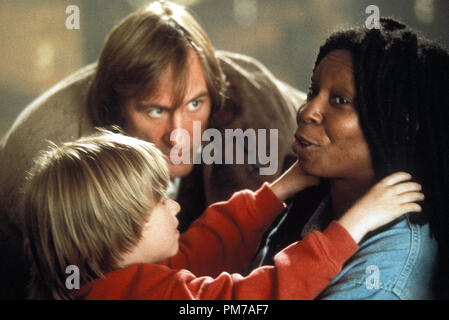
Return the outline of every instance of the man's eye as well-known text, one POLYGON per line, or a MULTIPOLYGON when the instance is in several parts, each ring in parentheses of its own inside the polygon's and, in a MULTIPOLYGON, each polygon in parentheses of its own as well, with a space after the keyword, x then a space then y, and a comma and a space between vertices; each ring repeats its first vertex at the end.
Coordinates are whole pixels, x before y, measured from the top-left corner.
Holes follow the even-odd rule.
POLYGON ((149 110, 148 114, 152 117, 157 118, 161 117, 164 113, 164 109, 160 108, 155 108, 150 110, 149 110))
POLYGON ((194 100, 188 103, 188 109, 191 110, 196 110, 198 109, 200 105, 200 101, 198 100, 194 100))

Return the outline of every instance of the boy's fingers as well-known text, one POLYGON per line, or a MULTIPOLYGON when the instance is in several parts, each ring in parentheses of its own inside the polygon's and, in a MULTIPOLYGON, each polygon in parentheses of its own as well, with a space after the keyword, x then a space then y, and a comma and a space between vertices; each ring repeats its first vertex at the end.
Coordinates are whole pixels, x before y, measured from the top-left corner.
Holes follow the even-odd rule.
POLYGON ((425 199, 425 195, 421 192, 408 192, 400 195, 399 194, 400 203, 409 203, 413 202, 422 201, 425 199))
POLYGON ((422 208, 419 204, 412 202, 408 202, 410 203, 405 203, 401 205, 402 210, 403 208, 404 213, 415 212, 422 212, 422 208))
POLYGON ((420 191, 422 190, 422 186, 418 183, 414 182, 404 182, 395 185, 392 187, 394 192, 397 194, 407 193, 408 192, 420 191))
POLYGON ((382 180, 385 185, 390 186, 394 185, 400 182, 406 181, 411 179, 412 177, 409 173, 403 172, 396 172, 386 177, 382 180))

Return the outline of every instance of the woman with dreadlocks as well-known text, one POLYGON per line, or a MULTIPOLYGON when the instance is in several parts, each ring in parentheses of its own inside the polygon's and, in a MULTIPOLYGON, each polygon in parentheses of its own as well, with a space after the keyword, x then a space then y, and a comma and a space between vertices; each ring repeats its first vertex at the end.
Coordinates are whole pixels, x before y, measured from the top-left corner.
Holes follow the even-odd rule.
POLYGON ((260 264, 270 264, 273 254, 295 240, 313 229, 321 229, 355 202, 378 180, 395 171, 409 171, 421 185, 426 196, 422 215, 410 214, 365 237, 357 254, 347 262, 342 271, 320 295, 320 299, 422 299, 447 298, 449 266, 448 260, 449 208, 449 77, 449 53, 439 45, 420 38, 402 24, 390 18, 381 20, 382 28, 369 30, 362 28, 337 32, 331 35, 320 49, 315 65, 306 104, 298 112, 294 148, 302 168, 306 173, 322 178, 320 186, 296 195, 289 209, 269 235, 265 246, 258 256, 260 264))

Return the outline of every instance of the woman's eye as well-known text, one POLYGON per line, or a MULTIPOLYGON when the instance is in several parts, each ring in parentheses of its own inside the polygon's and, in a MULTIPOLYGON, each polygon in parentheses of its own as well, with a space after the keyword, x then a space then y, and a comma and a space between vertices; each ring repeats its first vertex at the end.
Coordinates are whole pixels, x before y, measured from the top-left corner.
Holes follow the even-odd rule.
POLYGON ((194 111, 192 110, 196 110, 198 109, 200 105, 200 101, 198 100, 194 100, 188 103, 188 109, 194 111))
POLYGON ((150 110, 149 110, 148 114, 152 117, 156 118, 160 118, 164 113, 164 109, 160 108, 155 108, 150 110))
POLYGON ((344 104, 348 104, 352 102, 348 99, 347 99, 343 97, 338 96, 334 97, 334 99, 335 103, 339 105, 344 104))

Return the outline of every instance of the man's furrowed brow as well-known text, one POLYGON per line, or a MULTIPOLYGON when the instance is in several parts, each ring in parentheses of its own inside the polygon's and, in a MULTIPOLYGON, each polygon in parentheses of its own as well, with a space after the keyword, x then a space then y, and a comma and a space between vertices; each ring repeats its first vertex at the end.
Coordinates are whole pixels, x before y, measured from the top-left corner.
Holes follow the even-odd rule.
POLYGON ((156 103, 148 102, 139 102, 136 107, 138 111, 145 111, 149 109, 160 109, 169 110, 170 108, 169 106, 161 105, 156 103))
POLYGON ((199 93, 191 96, 193 97, 189 98, 188 98, 187 102, 188 102, 200 99, 200 98, 209 97, 209 95, 208 91, 202 91, 199 93))

